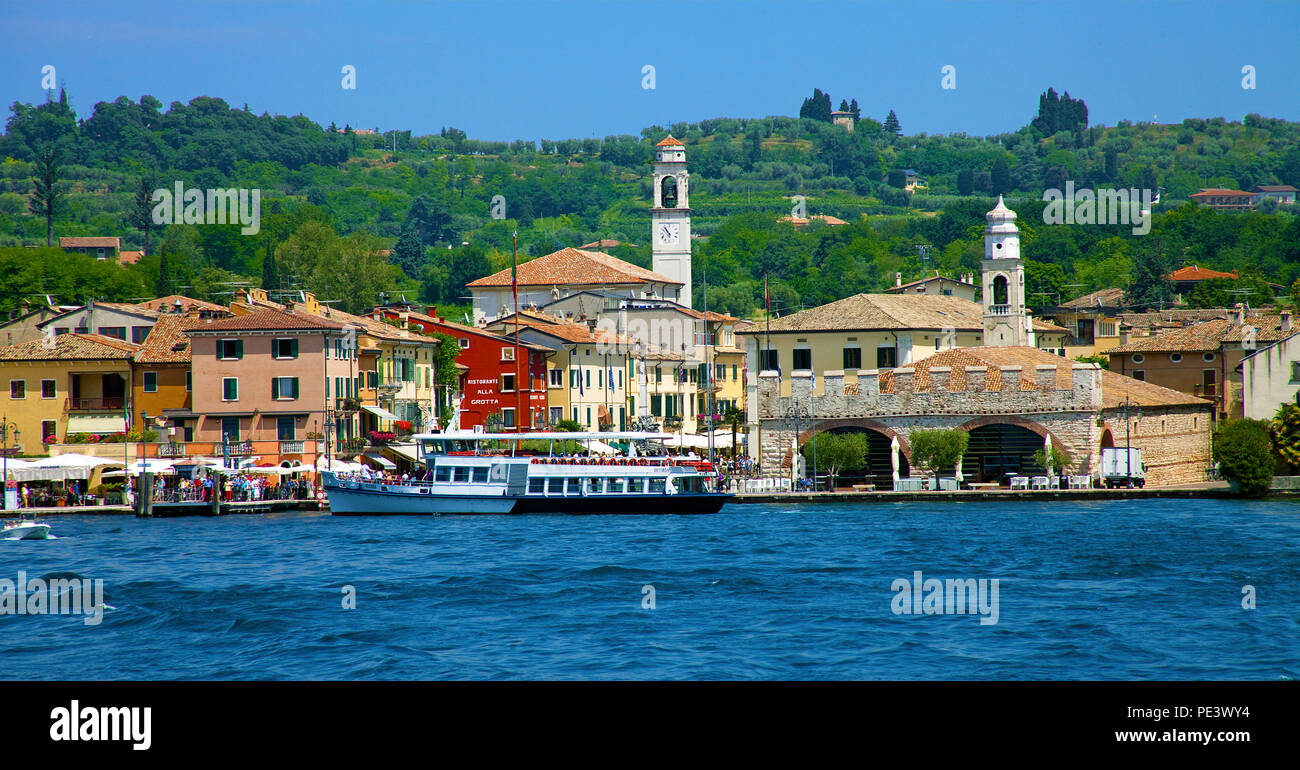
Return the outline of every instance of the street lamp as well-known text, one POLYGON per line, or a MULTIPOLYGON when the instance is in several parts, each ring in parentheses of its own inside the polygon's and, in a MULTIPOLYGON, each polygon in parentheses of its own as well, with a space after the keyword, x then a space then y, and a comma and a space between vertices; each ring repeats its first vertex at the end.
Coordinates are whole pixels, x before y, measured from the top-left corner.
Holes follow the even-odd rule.
MULTIPOLYGON (((786 417, 796 421, 796 438, 798 434, 798 426, 803 419, 808 419, 810 423, 812 448, 813 482, 813 491, 816 491, 817 473, 817 462, 815 420, 812 410, 811 393, 808 407, 793 404, 786 409, 786 417)), ((792 458, 792 464, 796 459, 792 458)))

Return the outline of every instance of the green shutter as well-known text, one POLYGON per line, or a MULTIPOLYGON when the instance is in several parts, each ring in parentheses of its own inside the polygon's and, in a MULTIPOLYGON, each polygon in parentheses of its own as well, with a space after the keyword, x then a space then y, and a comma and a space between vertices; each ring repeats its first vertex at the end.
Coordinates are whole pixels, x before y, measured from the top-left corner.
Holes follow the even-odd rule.
MULTIPOLYGON (((299 378, 295 377, 291 378, 292 384, 292 398, 297 399, 300 397, 299 384, 299 378)), ((296 340, 295 342, 295 348, 296 346, 296 340)))
POLYGON ((235 359, 243 359, 243 340, 236 340, 235 343, 236 352, 235 359))
POLYGON ((280 382, 279 378, 272 377, 272 382, 271 391, 272 399, 275 400, 280 398, 280 382))
POLYGON ((293 338, 290 342, 290 354, 292 358, 296 359, 299 355, 299 342, 297 338, 293 338))

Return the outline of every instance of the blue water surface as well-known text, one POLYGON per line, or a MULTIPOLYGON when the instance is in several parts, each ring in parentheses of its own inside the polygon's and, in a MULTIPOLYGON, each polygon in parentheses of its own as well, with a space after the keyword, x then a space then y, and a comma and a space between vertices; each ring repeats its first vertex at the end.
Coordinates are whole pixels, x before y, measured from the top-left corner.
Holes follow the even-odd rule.
POLYGON ((335 517, 312 513, 143 520, 125 516, 50 516, 58 540, 0 542, 0 580, 65 573, 103 580, 107 610, 101 625, 87 626, 80 615, 0 615, 0 678, 21 679, 1292 679, 1300 675, 1300 503, 1154 499, 1136 501, 735 505, 708 516, 335 517), (982 626, 977 615, 895 615, 893 582, 920 570, 927 579, 999 579, 998 623, 982 626), (1243 609, 1243 586, 1254 586, 1256 609, 1243 609), (343 609, 345 586, 355 588, 356 609, 343 609))

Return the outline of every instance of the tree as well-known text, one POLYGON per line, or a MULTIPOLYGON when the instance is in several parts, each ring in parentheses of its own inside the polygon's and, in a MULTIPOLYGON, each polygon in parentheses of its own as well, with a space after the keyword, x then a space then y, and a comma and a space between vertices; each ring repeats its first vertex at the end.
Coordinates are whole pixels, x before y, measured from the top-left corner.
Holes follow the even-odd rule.
POLYGON ((812 97, 805 99, 801 105, 799 117, 830 123, 832 119, 832 107, 830 95, 815 88, 812 97))
POLYGON ((1041 95, 1037 116, 1030 123, 1046 136, 1052 136, 1062 131, 1077 132, 1088 126, 1087 108, 1082 99, 1072 99, 1067 91, 1060 98, 1051 87, 1041 95))
POLYGON ((897 135, 901 135, 901 125, 895 111, 891 109, 883 125, 883 130, 887 133, 897 135))
POLYGON ((855 122, 861 120, 861 111, 856 98, 851 100, 849 107, 849 111, 853 113, 855 122))
POLYGON ((29 203, 29 208, 32 213, 44 217, 46 224, 46 246, 52 246, 53 238, 52 222, 54 217, 61 207, 61 194, 58 190, 59 172, 59 152, 52 144, 46 144, 36 149, 34 185, 35 189, 33 196, 29 203))
POLYGON ((974 189, 974 172, 970 169, 962 169, 957 173, 956 181, 958 193, 963 196, 970 195, 974 189))
POLYGON ((167 256, 165 253, 160 255, 159 260, 159 274, 154 287, 155 297, 161 297, 168 296, 173 293, 173 284, 167 262, 167 256))
POLYGON ((1160 237, 1144 239, 1135 256, 1133 264, 1133 283, 1131 288, 1126 294, 1126 299, 1131 306, 1138 310, 1160 309, 1173 303, 1175 295, 1174 286, 1167 276, 1173 271, 1173 261, 1160 237))
POLYGON ((1271 434, 1278 461, 1278 469, 1288 475, 1296 475, 1300 470, 1300 406, 1285 403, 1280 405, 1271 424, 1271 434))
POLYGON ((851 433, 820 433, 813 439, 805 443, 801 450, 808 467, 824 471, 831 477, 831 487, 834 488, 836 477, 843 471, 857 471, 866 466, 867 444, 865 434, 858 432, 851 433))
POLYGON ((1212 457, 1219 467, 1220 475, 1231 481, 1240 494, 1247 497, 1262 497, 1267 493, 1273 476, 1275 462, 1269 422, 1242 418, 1223 422, 1214 432, 1212 439, 1212 457))
POLYGON ((912 431, 909 437, 912 450, 911 462, 915 466, 919 466, 936 476, 950 468, 954 468, 967 451, 969 440, 969 432, 958 428, 950 429, 921 429, 912 431))
POLYGON ((131 225, 142 232, 143 238, 143 250, 144 256, 148 256, 150 252, 150 237, 153 226, 152 211, 153 207, 152 196, 153 185, 148 176, 141 177, 139 188, 135 196, 133 206, 129 214, 129 218, 131 225))
POLYGON ((999 155, 995 161, 992 169, 990 178, 991 184, 991 192, 996 195, 1004 195, 1010 192, 1012 188, 1011 181, 1011 175, 1009 165, 1005 155, 999 155))
POLYGON ((424 249, 420 240, 418 231, 413 224, 408 223, 403 229, 402 234, 392 251, 392 260, 407 276, 419 280, 421 273, 424 249))
POLYGON ((906 186, 906 175, 903 170, 890 170, 887 175, 887 183, 892 187, 901 189, 906 186))
POLYGON ((1051 448, 1050 457, 1046 447, 1038 449, 1033 458, 1035 464, 1045 469, 1050 467, 1057 476, 1062 473, 1066 468, 1068 459, 1064 451, 1059 447, 1053 444, 1051 448))

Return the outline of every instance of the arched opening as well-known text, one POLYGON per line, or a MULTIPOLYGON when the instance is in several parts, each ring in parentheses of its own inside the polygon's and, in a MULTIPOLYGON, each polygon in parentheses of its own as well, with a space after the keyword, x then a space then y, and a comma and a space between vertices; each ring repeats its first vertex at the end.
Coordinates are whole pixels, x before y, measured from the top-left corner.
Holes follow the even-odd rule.
MULTIPOLYGON (((862 463, 853 467, 841 467, 836 469, 836 486, 846 487, 856 484, 874 484, 877 490, 893 490, 891 451, 891 436, 878 430, 856 426, 841 426, 817 433, 818 441, 828 436, 832 442, 841 436, 862 435, 866 444, 862 457, 862 463)), ((827 463, 833 459, 838 459, 824 442, 818 449, 818 476, 826 475, 828 468, 827 463)), ((910 474, 910 466, 906 456, 900 448, 899 456, 899 478, 907 478, 910 474)), ((806 457, 811 457, 811 437, 801 447, 806 457)), ((811 475, 813 468, 810 461, 807 472, 811 475)))
POLYGON ((677 184, 674 176, 666 176, 662 179, 661 186, 661 204, 663 208, 677 208, 677 184))
POLYGON ((1006 277, 1002 275, 997 275, 992 282, 993 296, 993 305, 1004 305, 1008 304, 1008 281, 1006 277))
POLYGON ((1100 447, 1104 449, 1107 448, 1114 448, 1114 443, 1113 436, 1109 428, 1103 430, 1100 442, 1100 447))
POLYGON ((977 478, 982 482, 1004 482, 1011 475, 1025 475, 1043 472, 1043 468, 1034 462, 1034 455, 1045 445, 1042 435, 1022 426, 1004 423, 995 423, 972 428, 967 453, 963 456, 962 471, 967 480, 977 478))

